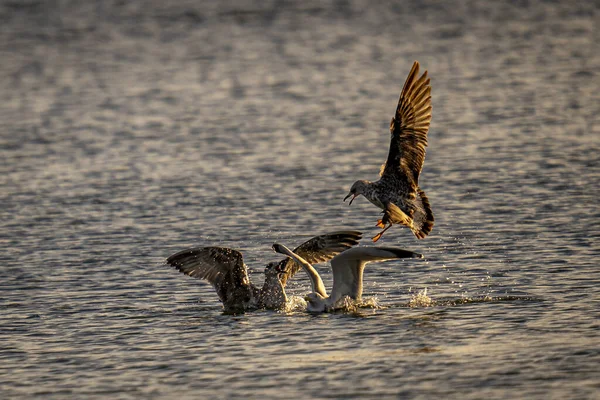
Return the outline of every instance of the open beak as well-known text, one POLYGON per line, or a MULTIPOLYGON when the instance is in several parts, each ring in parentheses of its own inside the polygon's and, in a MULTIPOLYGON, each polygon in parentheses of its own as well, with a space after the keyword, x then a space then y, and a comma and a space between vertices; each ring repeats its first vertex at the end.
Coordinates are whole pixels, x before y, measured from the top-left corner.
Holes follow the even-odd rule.
POLYGON ((349 205, 351 205, 353 201, 358 195, 359 194, 354 194, 350 193, 343 199, 344 203, 348 198, 352 196, 351 201, 350 199, 349 205))

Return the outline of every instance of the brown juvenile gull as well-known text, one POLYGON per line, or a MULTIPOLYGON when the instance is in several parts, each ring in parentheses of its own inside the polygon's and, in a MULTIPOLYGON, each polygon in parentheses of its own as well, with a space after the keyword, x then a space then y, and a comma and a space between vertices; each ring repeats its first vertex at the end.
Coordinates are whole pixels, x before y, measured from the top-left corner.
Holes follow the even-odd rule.
MULTIPOLYGON (((167 258, 166 263, 183 273, 195 278, 206 280, 213 285, 224 307, 225 313, 236 313, 259 308, 274 309, 281 309, 285 307, 287 300, 285 289, 286 284, 300 268, 289 258, 276 262, 269 263, 265 268, 265 279, 262 289, 257 287, 250 282, 246 266, 241 252, 232 249, 219 247, 197 247, 181 251, 167 258)), ((294 251, 313 263, 325 262, 341 252, 350 248, 358 243, 362 236, 362 232, 354 231, 339 231, 316 236, 297 247, 294 251)))
POLYGON ((283 245, 275 243, 272 250, 290 257, 305 270, 311 281, 312 292, 305 297, 308 302, 307 311, 314 312, 324 312, 334 310, 339 301, 346 297, 360 302, 363 289, 363 273, 366 264, 375 261, 382 261, 401 258, 423 258, 421 254, 410 251, 392 247, 355 247, 344 251, 334 257, 331 261, 331 265, 333 272, 333 286, 331 295, 327 295, 322 279, 318 273, 309 262, 283 245))
POLYGON ((379 180, 375 182, 360 179, 354 183, 344 201, 352 196, 349 205, 358 196, 362 194, 372 203, 383 210, 383 216, 375 226, 384 229, 373 238, 373 242, 378 241, 386 230, 394 224, 401 224, 409 227, 418 239, 423 239, 431 232, 434 222, 434 217, 427 197, 419 185, 419 176, 424 162, 427 137, 431 119, 431 92, 430 81, 426 70, 419 79, 419 63, 415 61, 403 87, 399 100, 395 115, 390 124, 391 140, 387 161, 382 166, 379 180))

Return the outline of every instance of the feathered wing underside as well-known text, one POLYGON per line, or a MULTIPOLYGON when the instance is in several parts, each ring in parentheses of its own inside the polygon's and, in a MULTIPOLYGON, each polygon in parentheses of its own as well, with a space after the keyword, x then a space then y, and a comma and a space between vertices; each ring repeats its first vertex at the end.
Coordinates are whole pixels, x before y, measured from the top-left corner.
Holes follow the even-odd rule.
POLYGON ((381 170, 381 178, 390 177, 405 180, 412 185, 417 186, 420 173, 424 162, 427 137, 431 119, 431 93, 430 80, 427 76, 427 70, 418 78, 419 68, 419 63, 415 61, 403 87, 399 100, 395 115, 390 124, 391 142, 387 160, 381 170))
POLYGON ((331 264, 333 272, 333 286, 330 297, 332 305, 345 295, 355 300, 360 300, 363 289, 363 276, 365 265, 370 262, 381 261, 402 258, 422 258, 422 255, 411 251, 393 247, 355 247, 340 254, 332 259, 331 264))
POLYGON ((360 300, 363 289, 363 280, 364 262, 352 255, 343 253, 341 258, 334 258, 331 263, 333 274, 333 286, 330 295, 329 300, 332 305, 339 301, 342 297, 347 296, 354 300, 360 300))
MULTIPOLYGON (((363 234, 357 231, 338 231, 317 236, 298 246, 293 252, 311 264, 326 262, 338 254, 358 244, 363 234)), ((283 264, 280 268, 284 272, 280 278, 283 286, 301 269, 300 265, 289 258, 280 262, 283 264)))
POLYGON ((243 257, 240 252, 228 248, 214 247, 199 247, 181 251, 167 258, 166 262, 181 272, 192 277, 205 280, 211 283, 215 289, 221 301, 226 305, 234 299, 248 301, 252 290, 248 276, 246 267, 243 261, 243 257))

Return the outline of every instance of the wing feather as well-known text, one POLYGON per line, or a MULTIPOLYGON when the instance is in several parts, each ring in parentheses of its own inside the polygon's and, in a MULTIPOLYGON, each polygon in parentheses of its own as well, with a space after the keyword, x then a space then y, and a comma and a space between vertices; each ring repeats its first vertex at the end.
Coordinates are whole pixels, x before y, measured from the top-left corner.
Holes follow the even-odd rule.
MULTIPOLYGON (((311 264, 326 262, 338 254, 358 244, 362 237, 362 233, 357 231, 337 231, 313 237, 292 251, 311 264)), ((280 261, 280 270, 284 272, 281 277, 281 283, 285 286, 288 280, 292 278, 301 268, 299 265, 290 258, 280 261)))
POLYGON ((333 305, 344 296, 348 296, 356 301, 361 298, 363 290, 363 273, 366 264, 371 262, 382 261, 400 258, 422 258, 422 255, 414 252, 394 247, 355 247, 342 253, 331 260, 331 264, 333 273, 333 286, 330 296, 330 301, 333 305))
POLYGON ((415 61, 403 87, 399 100, 395 115, 390 124, 391 138, 390 148, 385 166, 381 173, 382 178, 389 177, 402 180, 411 185, 417 186, 419 176, 424 162, 427 137, 431 119, 431 91, 430 80, 427 76, 427 71, 418 79, 419 63, 415 61))
POLYGON ((216 291, 221 301, 226 304, 234 294, 239 294, 241 290, 250 292, 250 283, 247 272, 247 269, 243 261, 243 255, 238 251, 227 248, 215 247, 198 247, 184 250, 168 257, 166 263, 187 275, 195 278, 205 280, 212 284, 216 291))

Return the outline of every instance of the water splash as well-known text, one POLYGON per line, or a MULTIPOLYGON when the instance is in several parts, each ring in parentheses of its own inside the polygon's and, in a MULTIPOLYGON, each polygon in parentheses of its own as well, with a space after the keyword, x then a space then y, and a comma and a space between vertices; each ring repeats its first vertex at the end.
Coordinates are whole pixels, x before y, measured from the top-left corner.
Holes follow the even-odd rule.
POLYGON ((380 306, 376 297, 371 297, 358 300, 354 300, 347 296, 343 296, 335 305, 331 311, 340 312, 354 313, 358 313, 362 309, 372 309, 374 310, 383 308, 385 307, 380 306))
POLYGON ((370 298, 363 299, 358 307, 363 308, 382 309, 387 308, 381 305, 380 305, 378 300, 377 297, 368 297, 370 298))
POLYGON ((299 311, 305 311, 307 306, 307 302, 306 301, 303 297, 295 296, 289 296, 285 307, 284 312, 289 313, 299 311))
POLYGON ((359 301, 356 301, 347 296, 344 296, 336 302, 336 303, 333 307, 332 311, 355 312, 358 310, 360 303, 359 301))
POLYGON ((409 303, 408 306, 412 308, 421 307, 430 307, 436 305, 435 301, 427 295, 427 288, 423 288, 425 289, 420 290, 415 294, 413 294, 409 303))
MULTIPOLYGON (((359 300, 354 300, 347 296, 345 296, 338 301, 328 312, 357 313, 363 309, 368 309, 377 310, 387 308, 379 304, 377 297, 370 297, 359 300)), ((283 311, 286 313, 302 312, 306 311, 308 303, 303 297, 295 296, 290 296, 283 311)))
POLYGON ((409 302, 401 306, 412 308, 426 307, 443 306, 457 306, 469 304, 488 303, 510 302, 515 301, 524 301, 529 302, 534 301, 543 301, 542 299, 529 295, 518 295, 492 296, 488 294, 477 297, 463 296, 459 298, 438 298, 435 300, 430 297, 427 293, 427 288, 425 288, 412 295, 411 299, 409 302))

